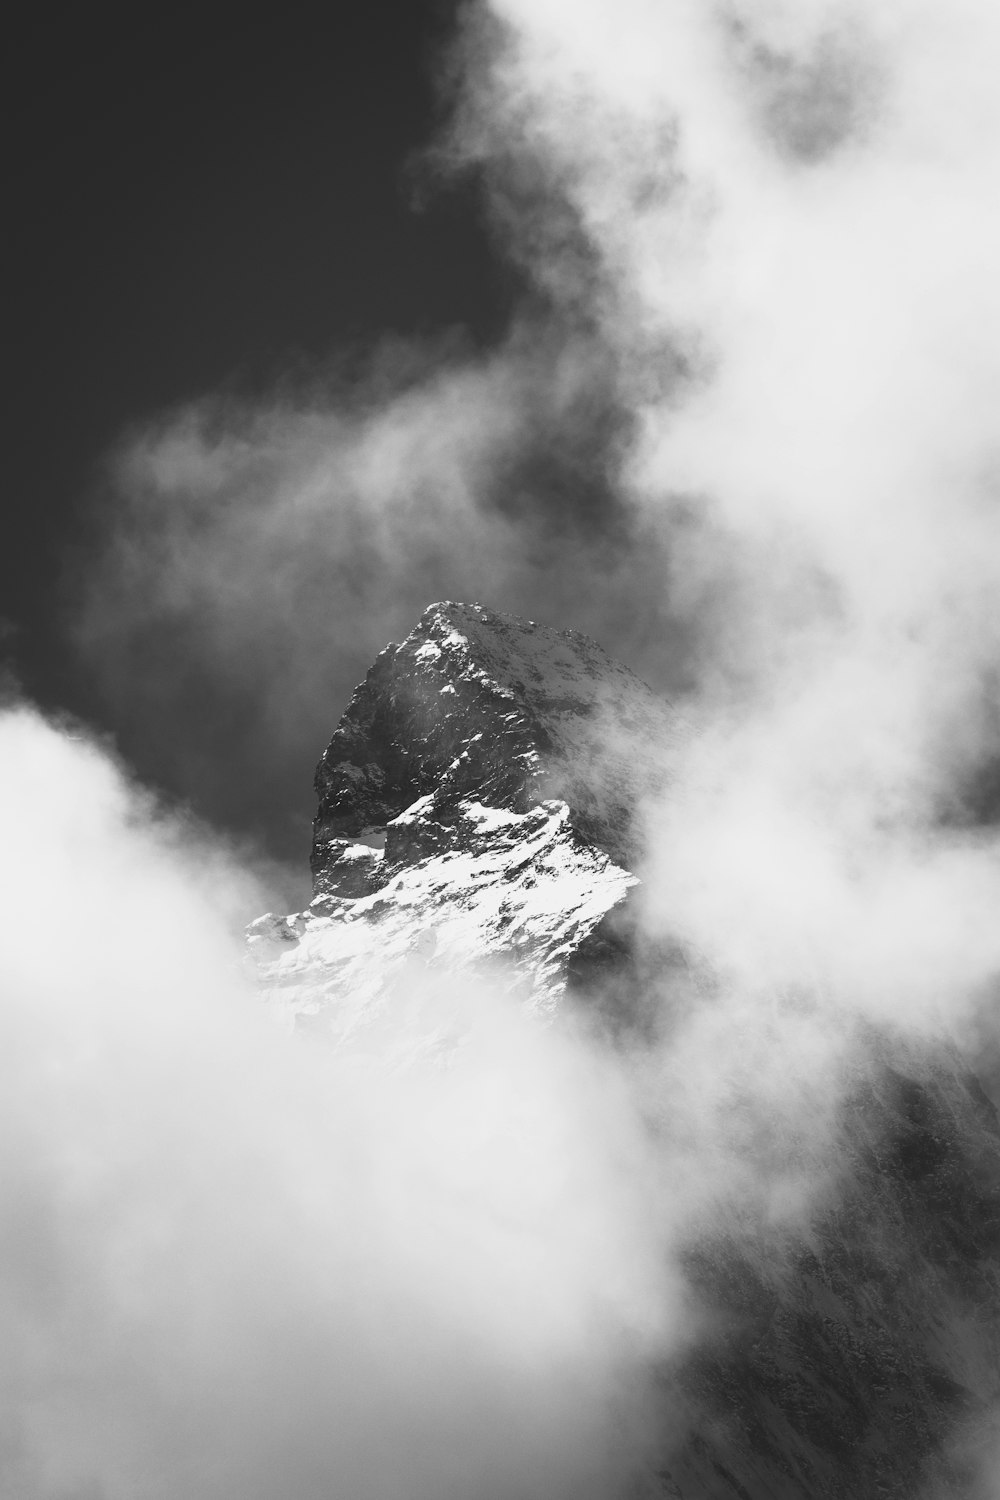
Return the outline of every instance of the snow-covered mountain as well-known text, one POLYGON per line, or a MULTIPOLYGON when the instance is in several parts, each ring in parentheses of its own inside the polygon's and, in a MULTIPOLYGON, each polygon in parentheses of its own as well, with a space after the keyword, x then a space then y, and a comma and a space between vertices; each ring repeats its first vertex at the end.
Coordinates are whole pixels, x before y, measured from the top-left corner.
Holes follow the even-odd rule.
POLYGON ((596 643, 578 632, 558 631, 475 605, 442 603, 430 606, 404 643, 386 647, 353 697, 319 765, 315 783, 320 805, 315 823, 312 863, 318 891, 341 892, 345 854, 345 839, 371 844, 385 834, 387 863, 411 863, 418 844, 422 853, 436 853, 452 840, 448 830, 465 800, 522 814, 546 800, 564 800, 572 827, 621 864, 635 856, 633 819, 637 798, 655 785, 661 748, 677 734, 677 717, 626 668, 610 658, 596 643))
POLYGON ((287 917, 266 916, 253 925, 249 938, 271 998, 300 1025, 324 1026, 343 1039, 374 1019, 415 962, 439 973, 487 969, 501 983, 514 984, 535 1007, 551 1009, 590 950, 598 958, 611 940, 612 917, 635 884, 636 804, 663 779, 664 751, 681 731, 677 715, 632 674, 579 632, 560 632, 474 605, 442 603, 430 607, 404 642, 383 650, 345 712, 316 771, 318 803, 312 855, 315 896, 307 912, 287 917))
MULTIPOLYGON (((316 895, 305 913, 259 918, 248 937, 266 997, 286 1022, 363 1052, 372 1032, 399 1034, 401 1059, 417 1045, 445 1046, 447 1036, 415 1036, 408 997, 428 983, 482 972, 544 1017, 586 990, 588 976, 630 969, 628 906, 641 846, 635 811, 645 796, 669 788, 670 749, 685 732, 679 716, 589 639, 469 605, 446 603, 431 606, 405 641, 384 650, 353 697, 319 765, 312 863, 316 895)), ((698 1342, 658 1370, 664 1429, 649 1493, 697 1500, 987 1500, 1000 1404, 1000 1126, 991 1101, 956 1052, 859 1028, 836 1128, 836 1171, 795 1228, 740 1210, 721 1228, 693 1230, 680 1252, 691 1305, 704 1330, 698 1342)))

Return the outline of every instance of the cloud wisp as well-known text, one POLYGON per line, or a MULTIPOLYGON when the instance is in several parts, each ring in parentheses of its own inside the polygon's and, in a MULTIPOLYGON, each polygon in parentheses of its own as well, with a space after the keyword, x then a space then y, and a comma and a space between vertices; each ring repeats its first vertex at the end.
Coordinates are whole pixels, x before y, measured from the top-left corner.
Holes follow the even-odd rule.
MULTIPOLYGON (((110 461, 108 490, 95 520, 94 551, 78 562, 71 584, 80 646, 150 771, 219 821, 246 827, 270 803, 262 832, 283 855, 308 849, 304 828, 289 837, 276 820, 287 813, 287 786, 298 786, 294 807, 304 807, 312 765, 356 682, 388 639, 403 637, 431 598, 501 595, 510 608, 532 615, 543 603, 570 616, 582 578, 591 578, 595 633, 614 634, 630 614, 623 597, 636 578, 627 517, 611 485, 629 417, 618 406, 609 362, 591 342, 525 326, 496 355, 479 357, 451 349, 383 349, 353 386, 332 377, 299 398, 252 404, 207 399, 130 436, 110 461), (175 727, 166 739, 155 728, 166 717, 175 727)), ((643 570, 651 598, 656 539, 652 535, 643 570)))

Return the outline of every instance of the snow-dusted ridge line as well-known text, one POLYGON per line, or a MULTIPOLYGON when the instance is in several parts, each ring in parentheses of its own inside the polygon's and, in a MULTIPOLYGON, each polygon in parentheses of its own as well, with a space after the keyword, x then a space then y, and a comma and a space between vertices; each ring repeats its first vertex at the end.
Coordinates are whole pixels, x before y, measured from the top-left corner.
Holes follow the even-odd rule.
POLYGON ((472 797, 485 805, 523 811, 543 800, 564 799, 582 833, 626 866, 635 862, 633 819, 636 804, 662 780, 664 752, 681 734, 678 713, 593 641, 578 632, 560 631, 474 605, 447 602, 430 606, 405 641, 385 648, 355 693, 317 769, 316 786, 319 802, 312 861, 318 887, 336 888, 328 877, 341 841, 355 837, 362 826, 387 827, 418 799, 430 795, 438 812, 472 797))
POLYGON ((452 975, 489 970, 491 981, 513 989, 542 1013, 557 1007, 573 960, 637 884, 628 856, 635 805, 661 772, 661 748, 676 732, 675 712, 589 638, 471 605, 448 602, 431 606, 406 640, 383 651, 353 697, 317 769, 318 812, 313 853, 316 895, 306 913, 261 918, 249 928, 249 943, 268 995, 294 1024, 321 1024, 341 1040, 359 1034, 398 999, 400 984, 417 971, 452 975))
POLYGON ((249 928, 249 943, 270 1001, 294 1024, 324 1022, 332 1037, 344 1041, 386 1015, 417 963, 443 973, 489 972, 493 982, 510 987, 540 1013, 553 1010, 565 990, 568 960, 637 883, 636 878, 574 834, 565 802, 548 802, 522 814, 471 803, 463 806, 464 837, 446 852, 398 868, 388 883, 361 897, 318 896, 307 912, 287 917, 264 916, 249 928))

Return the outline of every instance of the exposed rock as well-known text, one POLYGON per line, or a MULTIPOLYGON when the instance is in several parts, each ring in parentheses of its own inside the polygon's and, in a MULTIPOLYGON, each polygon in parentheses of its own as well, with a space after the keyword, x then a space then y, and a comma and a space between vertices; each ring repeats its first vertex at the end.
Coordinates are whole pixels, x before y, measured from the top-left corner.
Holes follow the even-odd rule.
POLYGON ((616 953, 607 921, 637 882, 622 861, 636 856, 635 814, 639 800, 662 784, 669 749, 681 731, 676 713, 590 639, 576 632, 559 632, 475 605, 445 603, 431 606, 405 641, 382 652, 349 704, 317 769, 318 808, 312 854, 315 896, 308 912, 295 920, 293 946, 252 938, 271 998, 299 1024, 320 1025, 342 1040, 382 1013, 401 975, 412 971, 414 933, 425 933, 421 954, 441 974, 489 969, 496 983, 514 985, 535 1008, 551 1009, 571 982, 579 988, 616 953))
POLYGON ((466 800, 519 813, 550 799, 566 801, 574 828, 619 863, 635 863, 635 803, 662 778, 662 752, 678 734, 678 717, 629 671, 583 634, 557 631, 476 605, 445 603, 430 606, 405 642, 385 648, 356 692, 318 766, 312 866, 317 892, 350 893, 340 885, 343 841, 387 833, 386 869, 449 848, 462 822, 458 808, 466 800))

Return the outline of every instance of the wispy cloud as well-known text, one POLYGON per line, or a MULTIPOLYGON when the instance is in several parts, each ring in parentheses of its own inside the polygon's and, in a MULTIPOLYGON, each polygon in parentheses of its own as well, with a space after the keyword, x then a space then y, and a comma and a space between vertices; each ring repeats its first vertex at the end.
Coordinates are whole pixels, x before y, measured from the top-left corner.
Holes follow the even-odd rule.
POLYGON ((108 489, 96 521, 93 550, 73 579, 78 639, 126 724, 144 726, 163 777, 217 817, 248 821, 265 779, 279 811, 293 776, 306 798, 310 769, 355 683, 387 640, 406 633, 430 598, 482 596, 528 614, 580 617, 602 634, 649 632, 649 611, 634 618, 630 593, 655 598, 656 538, 652 534, 638 570, 629 514, 616 497, 614 482, 630 418, 619 400, 613 366, 593 341, 526 324, 496 354, 481 357, 453 349, 382 349, 351 387, 331 378, 300 398, 250 404, 206 399, 128 437, 110 463, 108 489), (166 743, 154 727, 167 718, 175 728, 166 743))

